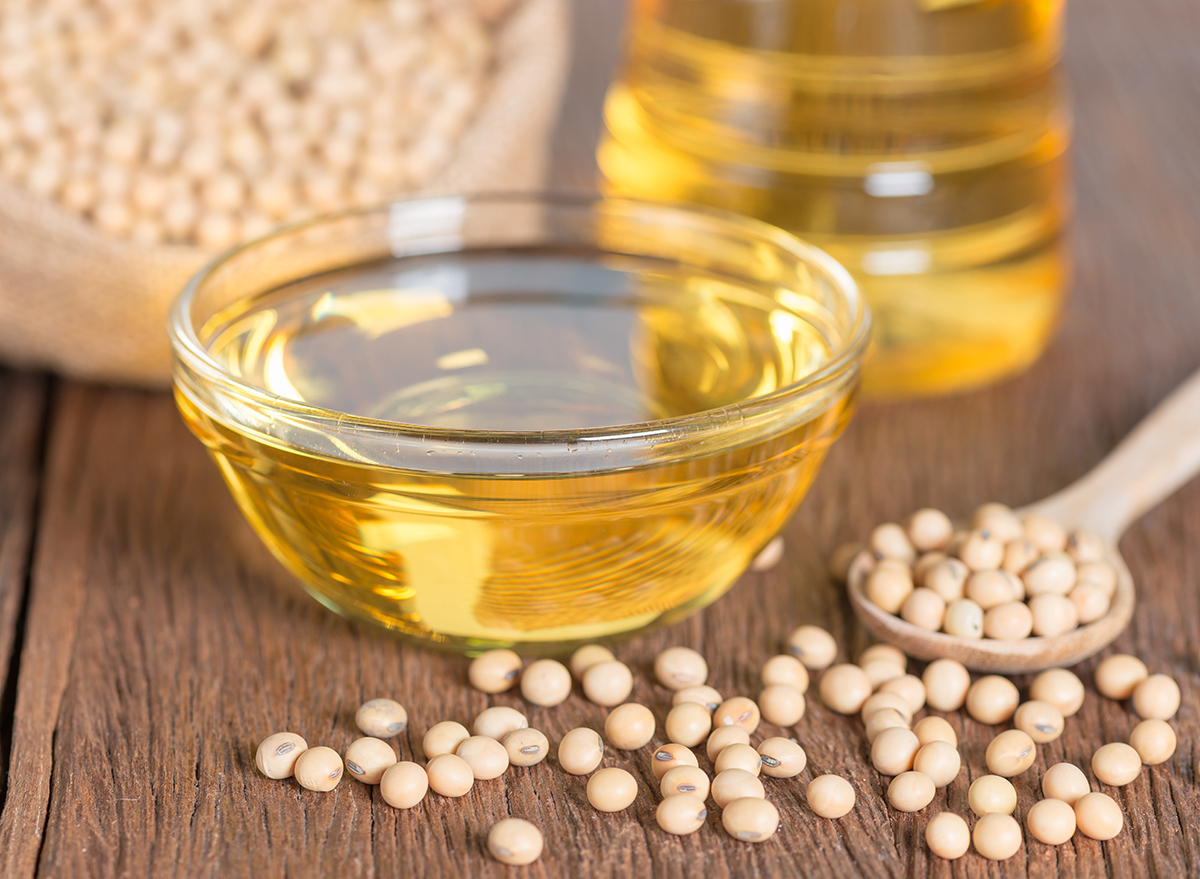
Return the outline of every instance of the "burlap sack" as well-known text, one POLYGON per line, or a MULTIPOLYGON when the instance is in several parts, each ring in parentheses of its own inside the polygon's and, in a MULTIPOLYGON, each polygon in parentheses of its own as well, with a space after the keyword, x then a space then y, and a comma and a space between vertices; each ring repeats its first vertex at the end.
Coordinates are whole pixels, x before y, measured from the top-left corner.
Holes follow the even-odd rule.
MULTIPOLYGON (((45 367, 79 378, 150 385, 165 385, 170 379, 170 354, 165 325, 169 305, 191 274, 211 255, 195 248, 176 246, 147 248, 109 238, 67 209, 0 180, 0 360, 22 366, 45 367)), ((421 190, 435 192, 514 191, 536 189, 542 184, 548 140, 567 73, 568 35, 566 0, 522 0, 501 25, 497 38, 497 70, 489 92, 450 164, 421 190)))

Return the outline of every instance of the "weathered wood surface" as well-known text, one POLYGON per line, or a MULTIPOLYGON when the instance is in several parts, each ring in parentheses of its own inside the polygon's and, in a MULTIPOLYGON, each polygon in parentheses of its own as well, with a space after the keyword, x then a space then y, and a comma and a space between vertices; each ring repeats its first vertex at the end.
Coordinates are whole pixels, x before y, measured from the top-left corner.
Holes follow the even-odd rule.
POLYGON ((11 718, 17 670, 13 662, 26 593, 26 583, 34 522, 37 487, 41 469, 40 463, 47 382, 42 376, 0 372, 0 804, 5 796, 11 739, 11 718))
MULTIPOLYGON (((251 759, 257 739, 283 727, 338 748, 353 739, 352 711, 365 698, 386 694, 403 699, 413 720, 400 748, 410 758, 427 726, 446 717, 467 721, 487 703, 521 705, 519 696, 485 697, 464 687, 465 662, 420 651, 326 613, 301 594, 241 522, 217 474, 163 395, 65 384, 53 399, 43 469, 33 472, 44 391, 36 379, 5 375, 0 386, 0 647, 8 647, 25 579, 22 519, 34 510, 33 484, 41 487, 14 716, 0 722, 13 736, 9 785, 0 822, 0 875, 11 877, 159 876, 210 877, 572 876, 1177 877, 1200 875, 1200 711, 1200 482, 1191 484, 1132 528, 1121 548, 1142 590, 1134 623, 1115 645, 1181 681, 1177 756, 1114 794, 1126 810, 1127 829, 1107 844, 1078 837, 1059 849, 1032 842, 1002 866, 970 856, 952 865, 929 856, 920 838, 927 818, 941 807, 965 813, 968 782, 984 772, 982 754, 992 730, 955 716, 968 768, 923 814, 900 815, 882 805, 883 780, 867 765, 859 720, 834 717, 813 700, 796 733, 809 753, 809 768, 798 780, 768 785, 784 817, 779 837, 759 847, 731 842, 716 822, 690 839, 669 838, 654 827, 648 751, 607 755, 604 764, 634 766, 644 792, 627 813, 603 817, 586 806, 583 782, 547 764, 511 771, 455 802, 432 796, 411 812, 392 811, 375 792, 349 780, 327 795, 259 777, 251 759), (509 814, 530 818, 547 830, 547 852, 526 872, 503 867, 486 857, 481 842, 490 823, 509 814), (837 823, 814 818, 801 801, 807 779, 827 770, 852 777, 860 797, 854 813, 837 823)), ((662 715, 669 699, 644 674, 655 652, 672 643, 703 649, 722 692, 756 693, 756 669, 794 625, 809 621, 830 627, 851 657, 867 644, 844 598, 824 576, 823 554, 877 522, 930 502, 958 515, 985 498, 1020 504, 1045 495, 1085 472, 1174 385, 1200 366, 1200 103, 1194 99, 1200 71, 1193 0, 1094 0, 1073 6, 1069 60, 1076 100, 1078 201, 1076 291, 1063 330, 1047 355, 1026 376, 989 391, 953 399, 866 408, 834 450, 810 497, 786 530, 788 551, 777 569, 749 576, 711 610, 678 626, 617 650, 640 673, 635 695, 662 715)), ((1047 766, 1062 759, 1085 765, 1100 740, 1121 740, 1136 722, 1129 711, 1091 693, 1083 709, 1018 784, 1023 815, 1047 766)), ((575 26, 590 68, 575 71, 571 94, 594 102, 618 10, 591 3, 575 26)), ((599 727, 605 712, 575 696, 557 709, 528 708, 529 720, 555 740, 576 724, 599 727)), ((572 186, 587 178, 590 158, 574 124, 561 134, 556 179, 572 186)))

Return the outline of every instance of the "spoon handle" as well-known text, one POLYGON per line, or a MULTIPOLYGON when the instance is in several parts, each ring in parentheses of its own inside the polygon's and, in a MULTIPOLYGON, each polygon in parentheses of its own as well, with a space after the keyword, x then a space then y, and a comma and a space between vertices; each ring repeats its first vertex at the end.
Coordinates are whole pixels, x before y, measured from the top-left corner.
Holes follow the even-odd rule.
POLYGON ((1200 372, 1196 372, 1176 389, 1128 434, 1105 459, 1079 480, 1057 493, 1031 506, 1024 511, 1041 513, 1068 525, 1093 531, 1114 544, 1129 525, 1170 495, 1200 471, 1200 372))

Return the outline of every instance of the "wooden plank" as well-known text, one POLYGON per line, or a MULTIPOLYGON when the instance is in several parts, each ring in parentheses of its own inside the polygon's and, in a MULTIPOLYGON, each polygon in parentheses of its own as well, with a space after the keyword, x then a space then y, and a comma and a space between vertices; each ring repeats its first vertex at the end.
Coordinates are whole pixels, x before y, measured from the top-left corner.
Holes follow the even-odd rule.
POLYGON ((75 454, 83 438, 71 431, 83 427, 86 431, 87 406, 74 406, 80 393, 67 393, 56 405, 59 412, 65 404, 83 421, 63 426, 59 417, 51 428, 52 443, 45 466, 55 477, 45 489, 38 534, 16 699, 8 792, 0 819, 0 862, 5 876, 32 876, 45 824, 52 771, 51 751, 85 584, 81 558, 91 536, 77 533, 48 534, 43 528, 72 525, 62 511, 72 509, 79 498, 74 489, 82 480, 83 460, 75 454))
POLYGON ((40 464, 44 412, 47 393, 47 382, 43 376, 2 370, 0 374, 0 459, 0 695, 0 793, 0 805, 4 802, 7 789, 9 748, 12 730, 12 706, 10 701, 15 685, 14 653, 25 595, 40 464))
MULTIPOLYGON (((626 814, 601 817, 586 804, 583 780, 560 773, 553 761, 488 782, 457 802, 432 796, 409 813, 391 810, 376 792, 350 781, 324 796, 257 775, 252 748, 263 735, 285 727, 340 749, 353 738, 352 711, 361 700, 388 693, 408 704, 413 724, 400 742, 402 757, 412 757, 427 726, 441 719, 468 721, 487 704, 523 705, 517 696, 484 697, 465 688, 465 662, 419 650, 327 614, 298 591, 240 520, 216 472, 163 396, 68 385, 56 402, 16 710, 12 790, 0 821, 0 868, 5 876, 157 875, 191 877, 515 875, 486 857, 481 842, 490 822, 511 814, 530 818, 547 830, 547 849, 531 876, 1084 877, 1174 877, 1200 874, 1200 797, 1196 797, 1200 630, 1200 484, 1191 484, 1135 527, 1121 546, 1143 592, 1135 621, 1117 644, 1180 680, 1184 696, 1178 755, 1115 794, 1126 810, 1127 829, 1110 843, 1077 838, 1057 849, 1032 842, 1002 866, 970 856, 952 865, 929 856, 920 837, 929 814, 944 807, 965 813, 968 782, 980 774, 991 729, 955 716, 967 769, 923 814, 901 816, 882 805, 883 779, 868 766, 859 720, 832 716, 814 698, 797 731, 811 765, 796 782, 772 782, 769 791, 784 817, 780 835, 761 847, 733 843, 720 831, 715 809, 709 828, 685 840, 655 830, 649 751, 606 755, 605 764, 630 766, 641 781, 642 795, 626 814), (816 819, 802 803, 806 781, 827 770, 854 778, 860 805, 839 823, 816 819)), ((1153 0, 1136 8, 1113 0, 1073 6, 1070 68, 1076 84, 1079 170, 1078 283, 1064 329, 1046 357, 1024 376, 990 391, 953 399, 866 408, 835 448, 808 501, 787 528, 788 552, 777 569, 751 575, 708 613, 617 649, 639 676, 635 697, 664 715, 669 694, 647 682, 653 655, 667 644, 689 644, 706 652, 719 690, 754 694, 758 666, 801 621, 829 626, 850 658, 867 644, 843 597, 824 574, 823 556, 837 543, 928 502, 960 515, 985 498, 1023 504, 1086 472, 1171 387, 1200 364, 1200 254, 1196 249, 1200 187, 1192 145, 1200 128, 1200 108, 1179 99, 1178 84, 1200 81, 1200 60, 1189 48, 1189 0, 1153 0)), ((1135 721, 1128 710, 1092 694, 1060 740, 1044 748, 1034 769, 1018 780, 1020 815, 1034 802, 1043 769, 1064 758, 1085 765, 1100 740, 1120 740, 1135 721)), ((530 721, 555 740, 574 725, 600 726, 605 712, 574 695, 558 709, 527 708, 530 721)))

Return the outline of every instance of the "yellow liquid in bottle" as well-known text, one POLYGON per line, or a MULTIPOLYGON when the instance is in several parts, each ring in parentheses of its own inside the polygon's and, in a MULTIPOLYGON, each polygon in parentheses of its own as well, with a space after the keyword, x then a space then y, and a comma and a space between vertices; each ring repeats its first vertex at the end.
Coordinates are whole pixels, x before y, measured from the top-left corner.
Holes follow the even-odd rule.
MULTIPOLYGON (((385 466, 356 454, 331 434, 290 442, 247 429, 178 391, 177 398, 189 425, 209 447, 242 510, 275 555, 326 605, 411 635, 464 650, 502 643, 555 646, 628 632, 682 617, 721 595, 789 516, 849 415, 851 401, 843 394, 802 412, 782 427, 681 456, 672 450, 687 438, 664 439, 661 453, 650 447, 639 465, 607 471, 603 443, 575 452, 583 462, 564 473, 537 464, 543 452, 523 445, 480 470, 466 451, 454 466, 430 464, 430 470, 385 466)), ((216 360, 242 380, 284 397, 349 414, 438 428, 508 431, 575 430, 634 423, 728 407, 716 416, 737 423, 736 404, 793 383, 828 361, 831 349, 821 331, 778 304, 774 289, 754 289, 650 259, 515 250, 409 258, 318 277, 235 303, 209 320, 199 336, 216 360)))
POLYGON ((1055 67, 1060 49, 1060 0, 972 0, 952 4, 933 0, 639 0, 634 6, 627 62, 605 105, 607 130, 597 156, 608 186, 617 193, 718 206, 771 222, 828 251, 852 272, 876 313, 876 336, 864 380, 868 392, 884 395, 934 394, 976 387, 1025 368, 1043 351, 1055 326, 1069 276, 1062 231, 1069 209, 1067 187, 1068 120, 1055 67))

